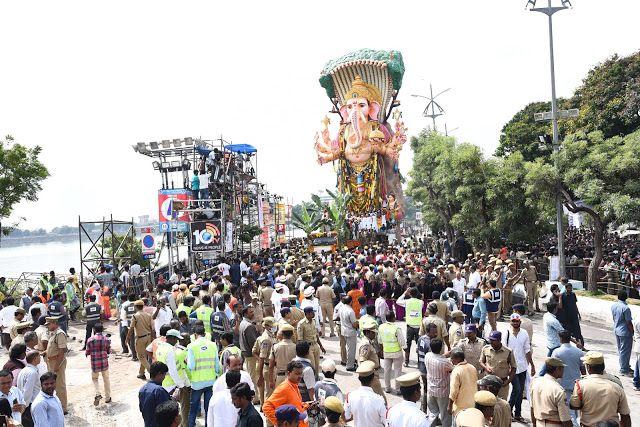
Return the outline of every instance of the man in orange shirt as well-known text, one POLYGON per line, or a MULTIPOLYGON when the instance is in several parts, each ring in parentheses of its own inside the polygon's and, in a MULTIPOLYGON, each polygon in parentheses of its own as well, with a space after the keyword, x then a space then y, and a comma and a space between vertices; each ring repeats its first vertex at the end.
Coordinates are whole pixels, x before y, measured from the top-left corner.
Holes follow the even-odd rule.
MULTIPOLYGON (((299 383, 302 378, 304 366, 300 361, 290 361, 287 366, 287 378, 284 382, 277 386, 269 398, 265 402, 263 406, 263 412, 272 425, 277 425, 276 408, 289 404, 295 406, 297 410, 301 413, 305 412, 309 407, 316 406, 317 403, 308 403, 303 402, 299 389, 299 383)), ((304 420, 299 423, 302 427, 308 427, 308 421, 304 420)))
POLYGON ((361 305, 359 300, 361 297, 364 298, 364 294, 357 286, 357 284, 354 284, 352 289, 346 294, 351 297, 351 305, 355 313, 357 319, 359 319, 361 315, 360 310, 361 312, 361 305))

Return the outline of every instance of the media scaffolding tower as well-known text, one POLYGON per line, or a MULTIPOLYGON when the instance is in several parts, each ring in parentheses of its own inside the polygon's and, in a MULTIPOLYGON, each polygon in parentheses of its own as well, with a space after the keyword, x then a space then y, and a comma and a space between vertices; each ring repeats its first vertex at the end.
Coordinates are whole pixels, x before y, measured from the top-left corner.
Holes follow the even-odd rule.
POLYGON ((167 140, 161 142, 139 143, 133 146, 136 152, 155 159, 152 167, 161 173, 162 187, 159 193, 159 228, 169 249, 168 266, 169 273, 187 271, 200 272, 213 260, 223 256, 238 256, 247 251, 259 249, 252 238, 247 244, 242 240, 243 234, 250 226, 258 227, 258 211, 257 150, 248 144, 231 144, 221 137, 213 140, 194 138, 167 140), (198 171, 200 185, 197 189, 190 178, 190 171, 198 171), (188 258, 180 260, 179 248, 186 242, 188 258))

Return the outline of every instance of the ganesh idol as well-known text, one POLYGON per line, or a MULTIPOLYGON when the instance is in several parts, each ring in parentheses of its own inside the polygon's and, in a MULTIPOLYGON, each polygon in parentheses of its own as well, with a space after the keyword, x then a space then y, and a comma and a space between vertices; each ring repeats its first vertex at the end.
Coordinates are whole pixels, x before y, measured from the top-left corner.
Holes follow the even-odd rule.
POLYGON ((329 120, 325 117, 322 130, 315 138, 315 147, 320 164, 336 161, 339 163, 338 178, 338 190, 349 196, 348 209, 353 215, 364 216, 380 210, 382 201, 387 195, 385 176, 389 175, 388 168, 397 168, 397 162, 401 148, 406 139, 403 124, 396 119, 396 132, 392 132, 386 124, 380 122, 382 98, 378 88, 363 81, 360 76, 356 76, 344 97, 344 102, 338 107, 341 120, 337 137, 332 140, 328 128, 329 120))

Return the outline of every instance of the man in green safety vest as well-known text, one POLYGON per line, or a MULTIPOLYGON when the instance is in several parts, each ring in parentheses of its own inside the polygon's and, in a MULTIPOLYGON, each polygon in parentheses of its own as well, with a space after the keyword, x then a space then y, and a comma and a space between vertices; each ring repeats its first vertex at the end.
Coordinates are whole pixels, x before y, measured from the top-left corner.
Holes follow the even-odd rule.
MULTIPOLYGON (((391 375, 395 378, 399 377, 402 369, 403 353, 402 349, 406 346, 405 339, 401 327, 395 323, 395 313, 389 312, 386 316, 386 322, 379 326, 378 331, 378 341, 382 344, 383 350, 383 359, 385 390, 386 393, 391 393, 391 375)), ((399 388, 396 383, 396 394, 399 394, 399 388)))
POLYGON ((220 341, 223 348, 220 353, 220 359, 222 366, 223 372, 227 372, 229 365, 229 358, 232 354, 241 358, 241 349, 234 345, 233 340, 233 332, 226 332, 221 335, 220 341))
POLYGON ((408 367, 409 363, 409 358, 411 349, 411 345, 414 340, 417 346, 417 343, 420 335, 419 333, 423 315, 423 301, 419 298, 420 296, 417 288, 411 287, 396 301, 397 305, 405 307, 406 311, 406 339, 407 345, 405 351, 405 367, 408 367), (406 299, 407 295, 410 298, 406 299))
POLYGON ((167 365, 169 370, 163 381, 162 385, 170 394, 177 388, 181 389, 189 385, 189 381, 186 372, 186 352, 176 348, 176 345, 181 337, 180 331, 171 328, 166 334, 166 341, 159 344, 156 350, 156 361, 162 362, 167 365))
POLYGON ((176 314, 178 314, 182 311, 183 311, 188 315, 186 316, 191 316, 192 310, 193 312, 192 306, 194 301, 193 297, 189 298, 190 297, 185 297, 187 298, 184 298, 183 302, 179 304, 178 308, 177 306, 176 314))
POLYGON ((187 347, 187 370, 191 384, 191 389, 190 407, 188 421, 188 426, 194 426, 201 407, 201 400, 204 396, 205 419, 207 419, 207 415, 209 404, 212 394, 212 387, 216 379, 222 372, 218 356, 218 350, 216 344, 206 338, 204 326, 195 324, 194 329, 195 339, 187 347))
MULTIPOLYGON (((211 318, 214 312, 213 308, 211 306, 211 298, 208 294, 202 297, 202 304, 188 316, 195 318, 202 321, 204 325, 206 336, 210 340, 212 331, 211 323, 212 319, 211 318)), ((179 313, 180 308, 178 308, 179 313)))

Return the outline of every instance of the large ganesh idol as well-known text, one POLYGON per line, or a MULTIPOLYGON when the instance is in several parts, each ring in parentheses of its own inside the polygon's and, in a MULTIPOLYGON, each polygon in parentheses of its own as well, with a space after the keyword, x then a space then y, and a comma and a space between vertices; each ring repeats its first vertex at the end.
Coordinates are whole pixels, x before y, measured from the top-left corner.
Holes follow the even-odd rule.
POLYGON ((338 190, 349 196, 348 209, 351 214, 357 216, 367 216, 371 214, 385 214, 387 219, 400 220, 404 213, 404 201, 397 161, 403 145, 406 140, 404 125, 398 110, 394 115, 395 121, 393 130, 387 121, 393 108, 400 104, 396 99, 404 70, 401 53, 393 51, 375 51, 366 49, 352 53, 327 64, 320 80, 334 106, 333 112, 340 114, 340 123, 337 136, 332 139, 328 126, 330 122, 326 116, 322 122, 323 127, 314 140, 319 163, 338 162, 338 190))

